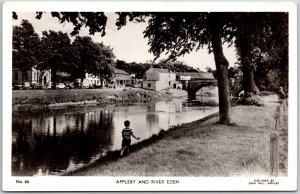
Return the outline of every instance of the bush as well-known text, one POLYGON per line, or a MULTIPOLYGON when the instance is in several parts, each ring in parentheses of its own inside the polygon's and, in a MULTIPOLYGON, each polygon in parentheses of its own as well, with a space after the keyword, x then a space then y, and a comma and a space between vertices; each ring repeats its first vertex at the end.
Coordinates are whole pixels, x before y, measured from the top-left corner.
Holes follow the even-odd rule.
POLYGON ((260 93, 259 89, 255 84, 254 87, 254 93, 255 95, 259 95, 260 93))
POLYGON ((263 100, 261 99, 262 98, 256 95, 252 94, 250 96, 237 100, 237 104, 240 105, 245 105, 260 106, 264 106, 265 104, 263 100))

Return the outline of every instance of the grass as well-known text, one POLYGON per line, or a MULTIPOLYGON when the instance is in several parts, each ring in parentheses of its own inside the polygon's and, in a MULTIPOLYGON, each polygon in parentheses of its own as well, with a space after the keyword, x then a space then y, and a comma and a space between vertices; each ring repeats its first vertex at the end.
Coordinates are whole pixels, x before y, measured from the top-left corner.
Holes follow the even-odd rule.
POLYGON ((32 103, 43 104, 49 104, 67 102, 75 102, 82 101, 97 100, 105 98, 108 96, 113 96, 117 98, 130 97, 134 97, 134 95, 138 96, 139 95, 143 97, 150 97, 155 95, 155 92, 138 89, 134 88, 134 89, 123 91, 124 90, 108 89, 85 89, 63 90, 27 90, 23 91, 13 90, 12 97, 13 95, 13 105, 18 104, 28 104, 32 103))
MULTIPOLYGON (((230 126, 226 126, 218 124, 218 117, 214 117, 204 121, 198 121, 176 127, 164 133, 162 137, 152 143, 149 143, 141 149, 133 149, 132 153, 119 159, 116 158, 112 161, 108 161, 96 163, 86 168, 67 174, 67 175, 90 176, 205 176, 223 177, 234 176, 255 176, 260 175, 265 176, 269 176, 269 135, 275 124, 274 115, 276 108, 276 103, 272 103, 264 107, 246 106, 239 106, 232 108, 232 113, 231 117, 234 124, 230 126)), ((280 174, 286 176, 287 167, 285 157, 287 157, 287 130, 282 132, 280 150, 281 163, 280 174)), ((283 123, 283 128, 288 129, 283 123)))
POLYGON ((49 104, 62 103, 74 102, 95 101, 99 105, 107 105, 127 102, 129 103, 148 102, 154 100, 168 99, 172 96, 166 92, 161 92, 159 93, 154 91, 141 89, 142 88, 132 88, 125 91, 118 89, 85 89, 63 90, 21 90, 23 91, 13 90, 12 93, 12 101, 13 111, 17 112, 28 111, 36 111, 45 109, 49 109, 49 104))

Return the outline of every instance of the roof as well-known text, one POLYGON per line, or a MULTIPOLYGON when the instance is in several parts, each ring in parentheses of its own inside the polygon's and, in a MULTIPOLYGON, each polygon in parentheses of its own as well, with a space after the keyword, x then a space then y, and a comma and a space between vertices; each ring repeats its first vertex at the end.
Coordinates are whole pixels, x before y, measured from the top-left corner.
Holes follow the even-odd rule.
POLYGON ((114 73, 117 74, 124 74, 128 75, 130 74, 126 72, 126 71, 115 68, 115 69, 114 73))
POLYGON ((207 79, 211 80, 215 79, 212 73, 204 72, 185 72, 183 73, 177 73, 178 75, 187 76, 191 76, 191 79, 207 79))
POLYGON ((168 70, 169 69, 155 68, 150 68, 149 71, 151 69, 158 72, 163 73, 175 73, 168 70))

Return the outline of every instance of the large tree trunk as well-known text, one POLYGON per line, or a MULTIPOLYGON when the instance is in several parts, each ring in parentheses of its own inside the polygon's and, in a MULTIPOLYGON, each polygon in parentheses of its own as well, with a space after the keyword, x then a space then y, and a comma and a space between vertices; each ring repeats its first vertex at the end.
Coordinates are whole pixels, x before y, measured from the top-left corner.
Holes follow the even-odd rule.
POLYGON ((218 86, 219 96, 219 109, 220 123, 223 124, 230 124, 230 103, 229 90, 228 69, 229 64, 223 53, 222 42, 220 33, 220 29, 222 29, 218 25, 216 21, 217 18, 213 17, 213 18, 210 22, 209 28, 211 35, 211 39, 213 51, 217 73, 218 86))
POLYGON ((245 97, 249 96, 251 92, 252 93, 255 93, 254 88, 255 88, 254 79, 254 71, 253 67, 248 64, 249 65, 243 64, 243 69, 242 67, 243 75, 243 85, 245 97))
POLYGON ((238 36, 241 62, 243 74, 243 85, 244 93, 247 97, 250 93, 254 93, 255 84, 254 79, 254 67, 250 64, 252 47, 251 48, 251 43, 249 42, 250 38, 249 36, 249 32, 251 29, 246 25, 245 24, 249 22, 247 16, 245 16, 241 18, 239 29, 239 38, 238 36))
POLYGON ((52 70, 53 77, 52 82, 53 82, 52 89, 55 89, 56 88, 56 84, 57 80, 56 82, 57 78, 56 74, 57 70, 54 68, 52 70))

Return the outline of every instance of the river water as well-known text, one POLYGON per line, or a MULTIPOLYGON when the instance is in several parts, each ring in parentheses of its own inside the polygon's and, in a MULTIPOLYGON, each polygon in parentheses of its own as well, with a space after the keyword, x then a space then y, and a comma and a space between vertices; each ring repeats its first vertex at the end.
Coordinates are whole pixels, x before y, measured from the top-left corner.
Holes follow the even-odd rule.
MULTIPOLYGON (((129 119, 135 136, 141 137, 140 142, 148 138, 162 130, 166 130, 173 126, 194 121, 216 112, 218 108, 202 107, 189 105, 178 100, 167 102, 155 102, 149 104, 113 107, 107 108, 88 108, 66 109, 54 110, 37 114, 13 115, 12 120, 12 175, 22 176, 47 175, 56 175, 79 168, 96 160, 100 157, 104 157, 107 150, 120 150, 122 138, 121 132, 124 127, 124 121, 129 119)), ((138 142, 133 138, 132 143, 138 142)))

